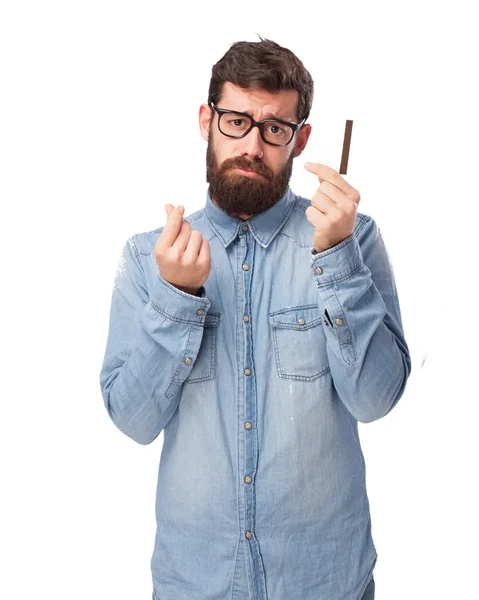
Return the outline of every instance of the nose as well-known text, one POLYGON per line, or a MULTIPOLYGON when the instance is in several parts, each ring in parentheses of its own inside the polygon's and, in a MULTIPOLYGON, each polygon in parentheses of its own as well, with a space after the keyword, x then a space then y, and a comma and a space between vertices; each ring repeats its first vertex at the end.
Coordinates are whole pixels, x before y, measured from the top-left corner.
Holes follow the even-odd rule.
POLYGON ((242 155, 247 154, 252 158, 261 158, 263 155, 264 143, 261 137, 259 127, 253 127, 252 129, 243 140, 245 149, 242 155))

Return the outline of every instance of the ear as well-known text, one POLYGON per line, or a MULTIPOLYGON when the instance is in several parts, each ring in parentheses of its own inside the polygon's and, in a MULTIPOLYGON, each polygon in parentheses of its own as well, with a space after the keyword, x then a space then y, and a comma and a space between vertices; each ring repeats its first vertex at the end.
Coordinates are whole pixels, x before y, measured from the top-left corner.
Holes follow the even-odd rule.
POLYGON ((208 141, 209 128, 212 121, 212 113, 214 112, 206 102, 200 106, 199 111, 199 121, 200 133, 204 140, 208 141))
POLYGON ((295 157, 300 156, 307 144, 310 135, 313 127, 309 124, 305 124, 301 127, 296 143, 294 153, 295 157))

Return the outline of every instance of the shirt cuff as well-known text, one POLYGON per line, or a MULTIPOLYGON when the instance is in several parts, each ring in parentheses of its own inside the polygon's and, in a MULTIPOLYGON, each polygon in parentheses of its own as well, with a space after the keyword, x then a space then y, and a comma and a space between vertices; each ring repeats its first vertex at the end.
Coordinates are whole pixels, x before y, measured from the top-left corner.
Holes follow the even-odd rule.
POLYGON ((318 253, 313 246, 310 249, 311 266, 314 272, 317 276, 316 280, 318 287, 324 287, 331 286, 335 283, 348 278, 356 271, 364 266, 363 259, 358 241, 354 231, 351 235, 335 246, 322 252, 318 253))
POLYGON ((173 320, 203 324, 206 318, 206 314, 211 305, 205 294, 204 285, 198 290, 197 295, 190 294, 179 289, 167 281, 158 273, 155 287, 151 294, 150 299, 151 305, 156 311, 173 320))

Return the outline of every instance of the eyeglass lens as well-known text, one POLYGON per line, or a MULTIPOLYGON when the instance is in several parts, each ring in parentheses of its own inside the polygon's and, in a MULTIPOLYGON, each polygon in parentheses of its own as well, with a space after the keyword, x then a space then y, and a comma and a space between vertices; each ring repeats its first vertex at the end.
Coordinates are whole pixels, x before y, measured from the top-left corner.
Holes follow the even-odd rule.
MULTIPOLYGON (((225 113, 220 116, 219 125, 220 131, 226 135, 237 137, 242 137, 251 125, 251 119, 244 115, 233 113, 225 113)), ((289 142, 293 134, 292 128, 280 122, 272 120, 268 121, 260 125, 263 129, 264 138, 270 143, 282 145, 289 142)))

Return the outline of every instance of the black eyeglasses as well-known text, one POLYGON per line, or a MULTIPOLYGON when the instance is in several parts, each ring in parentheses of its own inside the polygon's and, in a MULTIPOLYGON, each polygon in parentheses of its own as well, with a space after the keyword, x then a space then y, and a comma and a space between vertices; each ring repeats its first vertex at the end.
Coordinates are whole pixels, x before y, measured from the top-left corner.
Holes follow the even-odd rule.
POLYGON ((214 109, 219 116, 218 121, 218 128, 223 135, 234 138, 243 138, 256 126, 259 128, 261 136, 264 142, 276 146, 285 146, 289 144, 293 138, 295 133, 302 125, 305 121, 306 117, 301 120, 298 124, 289 122, 279 119, 267 119, 257 122, 248 114, 242 112, 219 108, 210 101, 209 106, 214 109))

